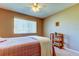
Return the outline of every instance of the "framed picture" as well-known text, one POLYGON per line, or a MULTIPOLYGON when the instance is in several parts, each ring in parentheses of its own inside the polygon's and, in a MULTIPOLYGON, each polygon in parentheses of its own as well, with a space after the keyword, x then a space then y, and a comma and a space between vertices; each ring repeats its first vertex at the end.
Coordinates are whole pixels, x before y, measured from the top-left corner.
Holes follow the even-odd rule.
POLYGON ((61 24, 57 21, 55 25, 56 25, 57 27, 61 24))

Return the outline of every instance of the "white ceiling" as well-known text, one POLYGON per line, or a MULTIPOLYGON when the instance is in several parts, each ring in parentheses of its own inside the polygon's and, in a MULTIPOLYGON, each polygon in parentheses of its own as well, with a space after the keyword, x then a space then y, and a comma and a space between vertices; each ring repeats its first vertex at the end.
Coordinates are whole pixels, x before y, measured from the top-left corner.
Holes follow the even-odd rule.
POLYGON ((40 4, 42 7, 39 12, 36 12, 36 13, 31 10, 31 7, 32 3, 0 3, 0 8, 8 9, 9 10, 14 11, 28 15, 35 16, 35 17, 44 18, 48 16, 52 15, 60 11, 70 7, 76 4, 72 3, 40 3, 40 4))

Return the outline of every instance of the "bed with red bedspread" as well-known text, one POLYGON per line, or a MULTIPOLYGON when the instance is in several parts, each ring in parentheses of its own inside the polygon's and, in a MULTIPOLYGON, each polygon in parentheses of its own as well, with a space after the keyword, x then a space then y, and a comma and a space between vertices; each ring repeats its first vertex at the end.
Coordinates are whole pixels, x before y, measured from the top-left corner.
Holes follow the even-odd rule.
POLYGON ((17 37, 15 38, 0 38, 0 56, 41 56, 41 51, 40 42, 37 40, 33 38, 29 37, 17 37))
POLYGON ((32 38, 26 37, 20 37, 18 38, 8 38, 2 39, 5 41, 0 41, 0 56, 40 56, 41 54, 41 52, 40 43, 36 40, 32 38))

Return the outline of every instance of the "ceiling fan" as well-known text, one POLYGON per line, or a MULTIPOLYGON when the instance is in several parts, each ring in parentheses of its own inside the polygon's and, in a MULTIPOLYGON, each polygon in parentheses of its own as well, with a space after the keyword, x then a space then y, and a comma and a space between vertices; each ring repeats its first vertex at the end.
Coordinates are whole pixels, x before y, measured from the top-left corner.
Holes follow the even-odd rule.
POLYGON ((30 7, 33 12, 37 12, 41 11, 41 10, 44 6, 45 8, 47 4, 39 3, 30 3, 32 4, 28 4, 27 7, 30 7))
POLYGON ((21 3, 17 5, 19 5, 24 7, 24 8, 28 7, 31 11, 35 12, 39 12, 40 11, 45 7, 47 7, 47 4, 45 3, 27 3, 21 4, 21 3))

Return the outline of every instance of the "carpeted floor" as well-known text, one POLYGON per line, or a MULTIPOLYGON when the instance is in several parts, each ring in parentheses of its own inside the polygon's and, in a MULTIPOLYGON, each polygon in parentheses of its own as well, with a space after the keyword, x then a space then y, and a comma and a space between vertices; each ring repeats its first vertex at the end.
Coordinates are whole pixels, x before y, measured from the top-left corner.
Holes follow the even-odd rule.
POLYGON ((79 54, 77 53, 72 52, 65 49, 60 49, 55 47, 56 55, 57 56, 79 56, 79 54))

